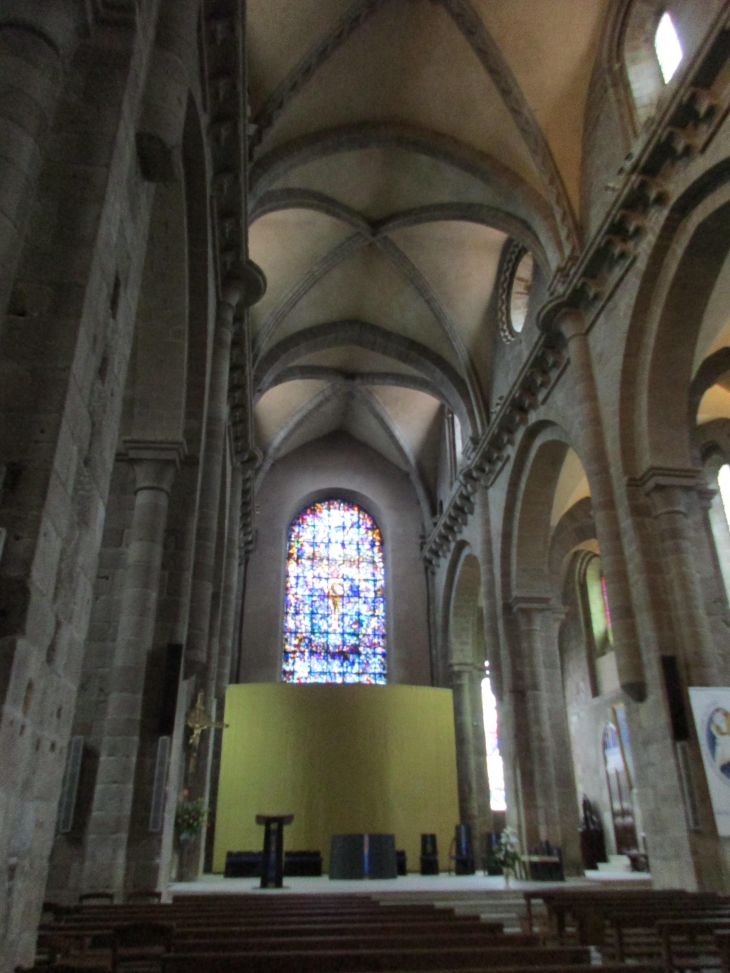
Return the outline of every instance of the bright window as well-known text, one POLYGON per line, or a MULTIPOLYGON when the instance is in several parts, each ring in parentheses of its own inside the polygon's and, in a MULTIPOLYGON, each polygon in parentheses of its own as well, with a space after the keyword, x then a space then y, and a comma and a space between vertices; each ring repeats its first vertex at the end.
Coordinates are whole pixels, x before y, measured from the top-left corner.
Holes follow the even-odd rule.
POLYGON ((654 46, 665 84, 668 84, 676 72, 683 58, 683 51, 673 22, 669 13, 665 12, 661 18, 655 36, 654 46))
POLYGON ((718 472, 718 483, 721 499, 726 520, 730 530, 730 465, 724 464, 718 472))
POLYGON ((482 692, 483 714, 486 742, 487 760, 490 794, 490 803, 492 811, 506 811, 506 798, 503 762, 499 747, 499 734, 497 704, 496 699, 492 691, 489 676, 482 680, 482 692))
POLYGON ((312 505, 301 512, 290 527, 287 559, 283 667, 283 681, 295 683, 386 683, 385 576, 381 533, 373 519, 360 507, 337 499, 312 505))

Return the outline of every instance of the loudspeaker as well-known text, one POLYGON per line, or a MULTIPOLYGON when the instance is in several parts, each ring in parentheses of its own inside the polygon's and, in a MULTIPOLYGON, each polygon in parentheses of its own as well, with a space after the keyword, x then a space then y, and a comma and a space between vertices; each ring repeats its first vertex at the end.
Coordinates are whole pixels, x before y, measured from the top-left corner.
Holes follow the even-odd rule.
POLYGON ((682 688, 681 678, 677 658, 669 655, 661 655, 661 661, 674 741, 685 741, 689 739, 689 726, 682 688))
POLYGON ((476 871, 474 858, 471 827, 465 824, 460 824, 455 827, 455 852, 454 856, 455 864, 455 871, 457 875, 473 875, 476 871))
POLYGON ((183 652, 183 644, 169 643, 166 650, 160 696, 158 735, 163 736, 172 736, 174 728, 179 683, 183 652))

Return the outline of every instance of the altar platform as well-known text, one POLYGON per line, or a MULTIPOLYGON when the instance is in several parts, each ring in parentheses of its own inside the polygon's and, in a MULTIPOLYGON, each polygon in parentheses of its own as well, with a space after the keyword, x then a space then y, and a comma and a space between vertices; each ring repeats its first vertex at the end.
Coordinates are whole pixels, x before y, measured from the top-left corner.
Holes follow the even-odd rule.
POLYGON ((426 896, 429 901, 439 901, 443 895, 451 903, 454 899, 488 895, 521 897, 523 891, 531 889, 546 889, 552 887, 578 886, 595 887, 595 883, 609 884, 613 887, 652 887, 651 875, 647 873, 627 873, 618 877, 612 873, 591 872, 582 877, 572 877, 563 882, 510 881, 507 888, 503 876, 459 876, 443 873, 438 876, 422 876, 415 873, 393 879, 371 880, 330 880, 328 876, 314 877, 285 877, 283 889, 260 889, 258 878, 225 878, 221 875, 207 874, 196 881, 170 883, 169 890, 171 895, 198 894, 307 894, 365 894, 386 902, 391 897, 419 899, 426 896))

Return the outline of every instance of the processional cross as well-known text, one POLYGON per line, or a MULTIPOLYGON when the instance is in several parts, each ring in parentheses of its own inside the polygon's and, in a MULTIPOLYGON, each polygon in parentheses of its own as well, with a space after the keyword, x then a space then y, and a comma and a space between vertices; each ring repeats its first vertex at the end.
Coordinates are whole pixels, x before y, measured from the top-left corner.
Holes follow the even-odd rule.
POLYGON ((199 691, 195 704, 189 711, 186 718, 186 726, 192 730, 190 741, 190 753, 189 774, 193 774, 196 768, 198 751, 202 730, 218 728, 224 729, 229 727, 227 723, 212 720, 207 714, 204 703, 204 691, 199 691))

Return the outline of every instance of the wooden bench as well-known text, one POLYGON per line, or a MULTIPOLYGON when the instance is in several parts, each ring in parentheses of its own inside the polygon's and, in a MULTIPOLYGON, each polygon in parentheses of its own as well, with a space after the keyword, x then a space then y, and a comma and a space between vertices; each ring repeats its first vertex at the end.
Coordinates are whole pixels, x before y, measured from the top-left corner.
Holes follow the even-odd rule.
POLYGON ((283 950, 306 953, 317 951, 344 950, 441 949, 456 947, 482 947, 516 948, 540 946, 540 937, 536 934, 525 933, 473 934, 402 935, 394 933, 388 935, 332 936, 314 936, 280 939, 272 936, 260 938, 233 937, 229 938, 211 937, 189 939, 181 938, 175 942, 175 952, 256 952, 283 950))
POLYGON ((563 966, 590 962, 590 952, 586 947, 456 947, 445 949, 314 950, 310 952, 293 951, 241 952, 220 953, 212 952, 173 952, 161 958, 164 973, 234 973, 297 973, 364 973, 368 971, 424 971, 478 969, 490 969, 494 967, 537 968, 543 971, 553 965, 563 966))

